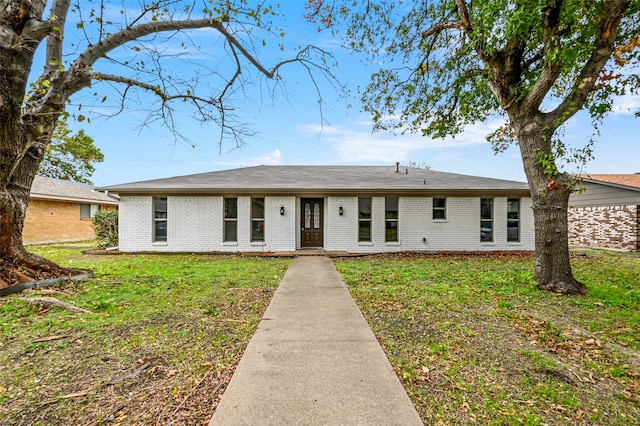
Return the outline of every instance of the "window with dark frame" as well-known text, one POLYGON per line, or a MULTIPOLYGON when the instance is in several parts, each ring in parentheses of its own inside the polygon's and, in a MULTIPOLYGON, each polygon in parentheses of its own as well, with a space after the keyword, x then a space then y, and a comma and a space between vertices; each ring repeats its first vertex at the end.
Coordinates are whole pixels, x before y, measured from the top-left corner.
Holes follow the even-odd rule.
POLYGON ((433 198, 432 219, 435 220, 446 220, 446 198, 433 198))
POLYGON ((372 198, 368 197, 369 198, 358 198, 358 242, 371 242, 371 225, 372 217, 371 213, 372 207, 372 198))
POLYGON ((493 199, 489 198, 481 198, 481 210, 480 233, 480 242, 491 242, 494 240, 493 233, 493 199))
POLYGON ((94 217, 96 213, 97 212, 101 210, 101 206, 97 204, 80 204, 80 218, 83 219, 90 219, 94 217))
POLYGON ((262 242, 266 239, 264 237, 265 217, 265 198, 251 198, 251 242, 262 242))
POLYGON ((237 242, 237 198, 224 198, 224 217, 223 242, 237 242))
POLYGON ((153 197, 153 216, 154 220, 153 231, 153 241, 160 242, 167 241, 167 230, 168 206, 167 197, 153 197))
POLYGON ((395 242, 399 241, 398 236, 398 217, 399 219, 398 210, 399 201, 398 197, 385 197, 385 242, 395 242))
POLYGON ((519 226, 520 199, 507 199, 507 242, 519 242, 520 240, 519 226))

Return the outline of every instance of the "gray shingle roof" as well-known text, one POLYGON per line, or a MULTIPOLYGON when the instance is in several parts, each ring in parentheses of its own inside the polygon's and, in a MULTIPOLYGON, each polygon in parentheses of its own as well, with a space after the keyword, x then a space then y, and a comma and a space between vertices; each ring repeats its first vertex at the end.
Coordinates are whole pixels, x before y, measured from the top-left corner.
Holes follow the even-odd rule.
POLYGON ((528 184, 520 182, 479 177, 399 166, 401 171, 396 172, 396 166, 257 166, 249 167, 115 185, 99 189, 122 194, 129 193, 152 193, 175 194, 200 193, 240 194, 255 193, 281 194, 304 193, 325 194, 370 193, 434 194, 438 193, 457 194, 501 193, 525 196, 529 195, 528 184))
POLYGON ((98 191, 90 185, 63 180, 39 176, 35 176, 31 190, 31 198, 38 199, 48 199, 65 201, 82 202, 97 204, 118 204, 118 200, 114 197, 98 191))

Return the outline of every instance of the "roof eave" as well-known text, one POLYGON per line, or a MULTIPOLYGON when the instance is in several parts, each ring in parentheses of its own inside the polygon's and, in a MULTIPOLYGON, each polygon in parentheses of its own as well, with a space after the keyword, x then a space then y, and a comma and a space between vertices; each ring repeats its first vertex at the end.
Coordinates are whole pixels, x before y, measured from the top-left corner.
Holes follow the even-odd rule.
POLYGON ((345 189, 289 188, 182 188, 148 188, 126 189, 110 188, 109 191, 121 195, 128 195, 132 196, 141 195, 267 195, 277 196, 279 195, 316 196, 348 195, 352 196, 365 195, 393 195, 416 196, 424 195, 433 196, 456 196, 460 197, 486 195, 504 196, 508 195, 526 197, 530 196, 529 189, 505 188, 454 189, 432 188, 417 189, 399 188, 378 188, 356 189, 351 188, 345 189))
POLYGON ((586 182, 595 184, 599 184, 612 187, 629 190, 637 192, 640 192, 640 187, 633 186, 617 183, 607 181, 592 179, 584 178, 583 181, 586 182))
POLYGON ((30 196, 31 199, 46 200, 81 203, 100 204, 113 205, 117 205, 119 204, 118 200, 114 199, 110 200, 103 200, 87 198, 75 197, 68 197, 52 195, 45 194, 31 193, 30 196))

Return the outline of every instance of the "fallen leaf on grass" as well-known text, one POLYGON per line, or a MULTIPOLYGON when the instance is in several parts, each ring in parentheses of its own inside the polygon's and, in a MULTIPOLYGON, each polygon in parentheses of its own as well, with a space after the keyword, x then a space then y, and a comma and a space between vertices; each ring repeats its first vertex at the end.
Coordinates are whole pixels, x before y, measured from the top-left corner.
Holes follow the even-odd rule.
POLYGON ((590 345, 592 345, 600 347, 602 346, 601 341, 596 338, 591 338, 587 340, 586 339, 585 344, 590 345))

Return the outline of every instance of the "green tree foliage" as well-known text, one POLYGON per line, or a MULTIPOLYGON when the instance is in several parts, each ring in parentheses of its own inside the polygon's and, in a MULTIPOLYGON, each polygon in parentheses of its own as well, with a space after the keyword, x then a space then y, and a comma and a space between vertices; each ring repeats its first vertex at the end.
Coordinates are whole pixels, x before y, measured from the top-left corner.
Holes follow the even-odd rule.
POLYGON ((536 236, 537 263, 535 277, 541 288, 564 293, 580 293, 586 290, 573 276, 569 262, 567 212, 569 195, 574 188, 575 178, 562 170, 566 161, 583 161, 591 158, 591 142, 579 148, 568 147, 561 139, 563 125, 581 109, 591 114, 596 130, 599 121, 611 111, 615 97, 637 93, 639 88, 640 0, 493 0, 475 1, 453 0, 410 2, 375 0, 364 2, 332 0, 310 0, 307 17, 318 26, 340 31, 345 22, 345 44, 351 49, 372 55, 371 62, 382 64, 362 96, 364 108, 372 114, 376 129, 419 133, 433 138, 461 133, 468 124, 503 116, 506 124, 488 137, 497 152, 516 142, 519 146, 532 197, 536 236))
POLYGON ((103 161, 104 157, 103 153, 94 144, 94 140, 81 129, 76 134, 72 134, 65 121, 60 120, 53 133, 51 144, 47 146, 44 158, 38 171, 38 175, 54 178, 73 181, 82 183, 91 184, 90 178, 93 174, 95 170, 94 164, 103 161))

